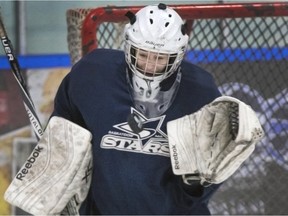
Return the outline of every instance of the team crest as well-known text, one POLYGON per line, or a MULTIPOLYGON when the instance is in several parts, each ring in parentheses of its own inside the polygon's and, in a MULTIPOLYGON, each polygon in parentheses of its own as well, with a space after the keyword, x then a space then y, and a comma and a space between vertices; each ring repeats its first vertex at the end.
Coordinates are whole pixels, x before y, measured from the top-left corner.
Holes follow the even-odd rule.
POLYGON ((140 121, 143 128, 139 133, 134 132, 129 125, 127 121, 113 126, 114 130, 109 131, 108 134, 103 137, 101 141, 101 148, 109 149, 113 149, 123 151, 128 151, 136 153, 150 154, 157 155, 165 156, 169 157, 169 148, 167 135, 161 129, 161 127, 165 118, 165 115, 158 117, 148 119, 139 112, 133 108, 131 108, 131 113, 140 121))

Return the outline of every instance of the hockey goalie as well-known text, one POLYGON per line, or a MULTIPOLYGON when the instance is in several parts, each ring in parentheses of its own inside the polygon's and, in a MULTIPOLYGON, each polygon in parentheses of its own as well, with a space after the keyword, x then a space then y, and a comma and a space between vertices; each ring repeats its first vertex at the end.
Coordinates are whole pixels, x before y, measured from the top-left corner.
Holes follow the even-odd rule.
POLYGON ((5 195, 6 200, 28 212, 37 215, 54 215, 67 214, 62 211, 70 199, 74 200, 74 214, 93 215, 156 215, 209 215, 208 202, 217 190, 243 163, 252 154, 256 144, 260 141, 264 133, 256 114, 250 106, 235 98, 221 95, 211 74, 203 69, 183 59, 189 39, 182 19, 175 10, 164 4, 145 6, 136 13, 128 12, 126 15, 130 22, 125 26, 124 37, 125 46, 124 51, 119 50, 97 49, 92 51, 76 63, 62 82, 57 92, 52 117, 44 133, 43 137, 12 182, 5 195))

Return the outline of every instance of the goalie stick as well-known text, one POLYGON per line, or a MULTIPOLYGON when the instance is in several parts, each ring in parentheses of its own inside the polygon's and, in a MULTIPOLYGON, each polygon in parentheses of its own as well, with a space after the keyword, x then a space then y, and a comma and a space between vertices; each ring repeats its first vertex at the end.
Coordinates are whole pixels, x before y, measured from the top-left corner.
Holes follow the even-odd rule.
MULTIPOLYGON (((8 37, 3 21, 2 16, 0 10, 0 34, 1 42, 3 46, 4 50, 9 62, 11 69, 16 80, 20 88, 21 92, 22 99, 30 122, 37 139, 39 141, 40 139, 43 135, 43 129, 36 112, 35 107, 32 100, 30 95, 24 78, 22 75, 18 60, 16 56, 11 42, 8 37)), ((77 203, 77 202, 74 197, 73 197, 62 212, 65 212, 65 214, 72 215, 76 215, 78 214, 78 210, 74 208, 75 204, 71 204, 74 203, 72 202, 77 203)))
POLYGON ((14 50, 10 40, 9 39, 3 23, 1 13, 0 15, 0 35, 2 44, 7 57, 14 76, 20 88, 23 101, 24 105, 25 108, 31 124, 35 133, 37 140, 39 140, 43 134, 43 130, 41 124, 37 115, 35 111, 35 108, 29 93, 24 79, 21 73, 19 64, 15 54, 14 55, 14 50))

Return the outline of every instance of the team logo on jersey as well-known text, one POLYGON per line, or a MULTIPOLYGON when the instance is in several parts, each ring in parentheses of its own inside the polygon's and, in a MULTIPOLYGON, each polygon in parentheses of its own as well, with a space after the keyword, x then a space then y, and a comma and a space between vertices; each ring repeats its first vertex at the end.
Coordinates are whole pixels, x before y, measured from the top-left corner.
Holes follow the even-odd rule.
POLYGON ((144 130, 136 134, 129 126, 128 122, 124 122, 113 126, 114 130, 109 131, 108 134, 103 137, 101 141, 101 147, 107 149, 114 149, 122 151, 127 151, 137 153, 149 154, 165 156, 169 157, 169 148, 167 135, 161 130, 161 127, 165 118, 165 115, 158 117, 149 119, 144 116, 132 107, 130 112, 140 120, 144 130))

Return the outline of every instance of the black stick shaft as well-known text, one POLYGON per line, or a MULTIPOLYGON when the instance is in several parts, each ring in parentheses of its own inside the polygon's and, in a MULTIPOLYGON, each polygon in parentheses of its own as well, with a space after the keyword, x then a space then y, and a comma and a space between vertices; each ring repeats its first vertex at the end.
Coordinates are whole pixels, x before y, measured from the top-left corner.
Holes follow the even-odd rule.
POLYGON ((35 108, 31 98, 24 79, 21 73, 20 67, 16 56, 14 53, 14 50, 10 40, 9 39, 2 20, 1 13, 0 15, 0 38, 6 55, 10 64, 11 69, 16 80, 20 88, 21 92, 21 94, 25 108, 31 124, 36 136, 37 140, 41 138, 43 134, 43 130, 40 122, 35 110, 35 108))

